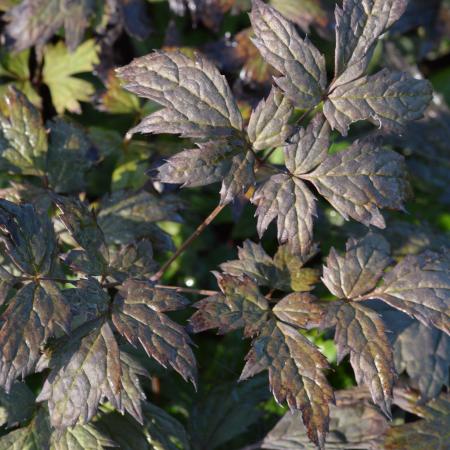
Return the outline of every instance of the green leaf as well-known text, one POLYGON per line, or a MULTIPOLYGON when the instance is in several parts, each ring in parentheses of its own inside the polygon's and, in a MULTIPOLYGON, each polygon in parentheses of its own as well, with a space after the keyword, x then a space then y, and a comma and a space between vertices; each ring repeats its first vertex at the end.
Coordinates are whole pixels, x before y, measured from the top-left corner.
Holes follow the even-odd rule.
POLYGON ((324 104, 323 111, 332 128, 338 130, 343 136, 347 135, 350 124, 357 121, 369 119, 381 127, 399 129, 408 121, 420 119, 432 98, 432 86, 427 80, 413 78, 410 74, 399 72, 394 72, 384 69, 373 75, 364 77, 339 86, 332 90, 324 104))
POLYGON ((58 114, 63 114, 65 110, 75 113, 81 113, 81 108, 80 101, 89 101, 91 96, 95 91, 94 86, 89 82, 76 77, 75 75, 86 72, 92 72, 95 65, 99 63, 98 55, 99 49, 95 41, 91 39, 86 41, 81 45, 71 54, 62 41, 54 45, 47 45, 44 52, 45 56, 43 71, 43 80, 50 90, 53 103, 58 114))
POLYGON ((117 444, 107 436, 101 432, 93 425, 89 424, 85 424, 65 429, 62 433, 58 432, 53 432, 51 440, 51 446, 50 450, 101 450, 112 447, 117 447, 117 444))
POLYGON ((47 137, 40 113, 36 109, 21 92, 11 87, 7 93, 5 99, 8 111, 6 116, 0 113, 0 165, 6 170, 27 175, 32 175, 43 176, 45 169, 45 158, 47 150, 47 137))
POLYGON ((249 378, 266 369, 269 371, 270 388, 276 400, 280 403, 286 401, 292 410, 301 410, 303 419, 308 431, 309 438, 320 448, 324 448, 325 435, 328 430, 329 416, 329 403, 334 400, 333 390, 329 385, 323 372, 328 366, 326 359, 312 343, 291 326, 271 319, 263 325, 259 336, 252 343, 252 348, 246 357, 247 361, 240 378, 242 380, 249 378))
POLYGON ((272 86, 272 90, 266 100, 262 99, 256 108, 252 113, 247 129, 247 133, 254 149, 258 151, 268 148, 282 145, 292 132, 292 128, 288 123, 290 117, 293 111, 292 104, 283 94, 278 88, 272 86))
POLYGON ((196 364, 194 355, 190 347, 191 339, 183 328, 163 313, 184 308, 187 303, 185 299, 176 293, 168 290, 154 288, 151 284, 130 279, 121 286, 114 302, 112 321, 118 332, 135 347, 142 346, 148 355, 153 358, 164 367, 171 366, 186 380, 190 380, 194 385, 196 381, 196 364))
POLYGON ((153 133, 171 133, 180 134, 186 137, 226 136, 242 131, 242 118, 231 91, 225 79, 213 65, 201 55, 197 55, 192 59, 177 51, 167 52, 158 51, 135 60, 127 66, 117 69, 118 76, 126 82, 125 88, 138 95, 154 101, 162 105, 164 109, 156 112, 144 119, 137 127, 133 128, 130 132, 153 133))
POLYGON ((13 51, 20 51, 33 46, 41 46, 47 42, 59 29, 64 24, 67 45, 72 52, 78 46, 83 37, 85 29, 88 24, 88 17, 92 11, 93 3, 91 0, 82 0, 75 2, 64 0, 24 0, 19 4, 7 12, 6 19, 8 23, 6 30, 8 38, 13 41, 12 45, 13 51))
POLYGON ((254 32, 256 37, 253 41, 266 61, 284 76, 274 79, 278 85, 297 107, 307 109, 315 106, 320 102, 327 83, 326 75, 325 58, 307 38, 303 40, 299 35, 294 25, 273 8, 259 0, 253 0, 253 8, 250 16, 254 32))
POLYGON ((92 164, 88 157, 88 153, 92 146, 86 135, 82 129, 74 124, 65 121, 60 119, 56 119, 48 124, 50 131, 50 140, 47 159, 47 171, 49 183, 55 192, 60 193, 76 193, 84 190, 86 183, 85 176, 92 164))
POLYGON ((255 282, 246 276, 236 277, 224 274, 215 273, 220 288, 223 293, 208 297, 198 302, 194 305, 198 311, 190 318, 190 322, 192 330, 197 333, 208 329, 217 328, 220 335, 237 329, 244 328, 244 332, 246 336, 251 336, 258 332, 259 328, 266 320, 269 309, 269 305, 267 301, 261 294, 255 282))
POLYGON ((30 275, 47 275, 51 273, 56 255, 56 239, 53 227, 48 217, 44 214, 37 214, 33 206, 29 204, 17 205, 9 201, 0 199, 0 241, 3 245, 2 252, 8 256, 19 270, 30 275))

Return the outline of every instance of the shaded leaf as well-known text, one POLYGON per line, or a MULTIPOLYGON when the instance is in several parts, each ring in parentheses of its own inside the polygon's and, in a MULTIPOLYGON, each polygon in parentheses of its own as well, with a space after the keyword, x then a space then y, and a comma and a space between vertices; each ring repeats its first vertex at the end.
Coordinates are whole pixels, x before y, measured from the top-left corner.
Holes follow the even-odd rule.
POLYGON ((81 128, 71 123, 57 119, 48 124, 50 131, 50 140, 47 159, 47 174, 49 182, 54 191, 58 193, 74 193, 79 192, 85 189, 86 182, 85 177, 86 173, 93 164, 88 155, 92 145, 81 128))
POLYGON ((405 10, 409 0, 344 0, 342 8, 337 5, 335 10, 336 22, 335 82, 333 83, 334 87, 342 85, 361 77, 365 72, 372 56, 377 40, 392 24, 398 20, 405 10))
POLYGON ((230 89, 225 79, 209 61, 199 55, 192 59, 177 51, 171 52, 155 52, 146 56, 136 59, 127 66, 120 68, 117 72, 120 78, 126 81, 125 88, 138 95, 154 101, 166 107, 147 117, 130 132, 155 133, 174 133, 189 137, 226 136, 242 130, 242 119, 230 89))
POLYGON ((20 270, 31 275, 46 275, 51 272, 56 254, 56 240, 53 227, 49 219, 43 214, 38 215, 31 204, 17 205, 9 201, 0 199, 0 241, 3 245, 3 250, 20 270))
POLYGON ((378 208, 402 209, 402 204, 409 187, 405 178, 404 157, 390 150, 382 149, 378 141, 365 140, 355 142, 350 148, 330 156, 311 173, 301 177, 312 182, 319 191, 345 219, 352 218, 366 225, 373 225, 381 228, 385 228, 385 221, 378 208))
POLYGON ((350 124, 357 121, 369 119, 381 127, 397 129, 409 121, 421 118, 432 98, 432 86, 428 81, 414 78, 410 74, 399 72, 394 72, 384 69, 373 75, 367 76, 337 87, 332 90, 324 104, 323 111, 332 128, 338 130, 343 136, 347 135, 350 124))
POLYGON ((287 138, 291 133, 292 128, 288 123, 290 117, 293 111, 291 103, 278 88, 273 87, 267 99, 261 100, 257 107, 252 113, 247 129, 247 133, 254 149, 261 150, 282 145, 287 138))
POLYGON ((22 93, 14 88, 10 88, 5 95, 4 100, 7 106, 8 116, 0 114, 0 165, 6 170, 27 175, 33 175, 42 176, 45 169, 45 157, 47 149, 47 138, 45 129, 39 112, 22 93))
POLYGON ((279 174, 273 176, 255 191, 251 201, 258 206, 255 215, 258 217, 257 228, 260 238, 267 229, 270 224, 276 217, 277 221, 278 239, 281 244, 288 243, 289 248, 294 252, 307 253, 312 245, 313 235, 313 217, 317 215, 316 205, 314 196, 306 186, 303 181, 285 174, 279 174))
POLYGON ((196 333, 217 327, 219 334, 224 334, 237 329, 244 328, 244 332, 246 336, 251 336, 258 332, 259 327, 264 323, 267 317, 269 306, 267 300, 263 297, 254 281, 245 276, 241 277, 234 277, 229 275, 216 273, 217 280, 222 293, 202 299, 193 306, 198 310, 190 319, 191 328, 196 333))
POLYGON ((5 435, 0 438, 0 450, 50 450, 50 439, 51 431, 49 426, 47 413, 42 409, 37 412, 30 423, 25 427, 19 428, 5 435))
POLYGON ((332 294, 340 298, 352 299, 366 293, 375 288, 385 269, 392 261, 390 254, 390 247, 388 243, 381 235, 370 233, 358 240, 353 238, 349 239, 346 244, 346 251, 344 256, 339 256, 333 247, 331 250, 327 259, 327 264, 323 269, 323 281, 332 294))
POLYGON ((5 391, 0 391, 0 421, 1 425, 7 425, 8 428, 27 421, 33 414, 35 407, 35 397, 32 392, 25 383, 17 382, 12 385, 9 395, 5 391))
POLYGON ((40 281, 40 283, 33 282, 25 285, 15 295, 2 315, 2 326, 0 330, 0 347, 1 351, 0 370, 0 383, 8 393, 14 381, 19 376, 24 377, 33 372, 40 355, 40 348, 60 329, 68 334, 70 326, 70 308, 55 283, 48 281, 40 281))
MULTIPOLYGON (((327 436, 326 448, 332 450, 341 450, 356 449, 375 450, 379 448, 382 434, 387 430, 388 424, 384 416, 363 398, 359 398, 359 387, 342 391, 335 391, 336 406, 330 405, 330 430, 327 436)), ((312 450, 316 448, 308 439, 305 427, 301 424, 300 413, 286 413, 283 417, 265 438, 262 445, 263 449, 282 450, 312 450)))
POLYGON ((270 319, 262 328, 260 334, 252 343, 252 348, 246 357, 247 361, 240 378, 242 380, 249 378, 262 371, 268 369, 269 375, 270 388, 278 403, 286 401, 292 410, 301 410, 303 419, 308 431, 308 437, 321 448, 324 448, 325 435, 328 430, 329 416, 329 403, 334 400, 333 390, 329 385, 323 372, 328 366, 326 359, 315 346, 296 330, 290 326, 270 319))
POLYGON ((291 138, 284 148, 285 164, 290 173, 294 175, 302 175, 312 170, 325 160, 328 154, 328 150, 330 145, 330 126, 322 114, 317 114, 310 123, 307 128, 300 128, 291 138))
POLYGON ((212 141, 197 144, 197 148, 183 151, 171 157, 162 165, 158 169, 159 180, 164 183, 182 184, 182 187, 195 187, 202 186, 222 181, 229 172, 231 167, 231 162, 230 157, 233 151, 233 147, 225 140, 212 141))
MULTIPOLYGON (((89 269, 88 273, 95 275, 105 274, 109 260, 109 253, 105 241, 103 233, 97 222, 95 217, 85 204, 75 198, 65 197, 55 197, 55 202, 61 212, 59 217, 70 233, 73 238, 80 246, 84 250, 89 261, 89 269)), ((69 254, 69 262, 70 260, 70 252, 69 254)))
POLYGON ((450 275, 450 260, 447 252, 442 254, 428 251, 416 256, 407 256, 383 277, 384 284, 366 296, 373 298, 377 298, 415 318, 427 326, 435 326, 450 335, 450 275))
POLYGON ((267 62, 284 76, 274 79, 278 85, 297 107, 304 109, 316 106, 320 101, 326 85, 326 75, 325 60, 323 56, 307 38, 303 40, 296 31, 295 26, 274 9, 259 0, 254 0, 251 15, 252 26, 256 37, 253 41, 267 62))
POLYGON ((67 343, 51 355, 49 365, 52 369, 36 401, 47 401, 52 426, 56 428, 64 428, 86 423, 96 414, 99 403, 106 397, 117 409, 122 410, 121 399, 121 372, 120 351, 110 326, 107 322, 94 322, 77 329, 71 336, 67 343))
POLYGON ((45 58, 42 75, 43 80, 50 90, 53 104, 58 114, 62 114, 66 110, 75 113, 81 113, 81 108, 80 101, 88 101, 94 92, 94 87, 90 82, 74 76, 75 75, 86 72, 92 72, 95 65, 99 63, 98 54, 99 49, 94 40, 91 39, 86 41, 81 45, 71 54, 63 43, 59 42, 54 45, 48 45, 45 49, 45 58))
POLYGON ((14 51, 20 51, 32 46, 43 46, 64 24, 67 45, 72 52, 80 43, 83 37, 85 29, 88 24, 88 20, 93 8, 93 2, 90 0, 83 0, 75 2, 68 0, 23 0, 20 4, 9 10, 5 18, 9 22, 6 29, 7 36, 12 42, 12 47, 14 51))
POLYGON ((133 280, 129 280, 122 285, 114 303, 112 321, 118 332, 134 346, 142 346, 148 355, 153 358, 164 367, 171 366, 186 380, 192 381, 195 385, 196 377, 196 364, 194 355, 190 347, 191 339, 182 327, 170 319, 163 312, 177 310, 185 307, 187 303, 185 299, 178 294, 169 290, 157 289, 147 282, 141 282, 133 280))

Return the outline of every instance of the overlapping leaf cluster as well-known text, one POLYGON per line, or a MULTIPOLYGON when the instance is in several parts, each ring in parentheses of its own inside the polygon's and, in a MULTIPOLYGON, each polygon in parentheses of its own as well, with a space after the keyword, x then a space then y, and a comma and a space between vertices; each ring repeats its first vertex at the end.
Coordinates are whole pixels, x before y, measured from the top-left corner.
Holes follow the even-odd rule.
POLYGON ((7 78, 0 114, 0 169, 7 182, 0 199, 0 387, 0 419, 6 430, 0 437, 0 449, 191 449, 219 449, 254 425, 261 415, 255 412, 270 390, 276 401, 292 409, 261 442, 262 449, 337 448, 448 448, 448 394, 450 351, 450 262, 448 240, 433 241, 433 237, 402 226, 394 251, 384 236, 370 230, 348 239, 344 253, 331 248, 323 265, 315 226, 327 204, 343 219, 383 230, 387 224, 382 210, 402 210, 410 191, 407 166, 418 179, 430 171, 429 161, 442 163, 434 183, 445 190, 448 112, 433 93, 430 83, 413 71, 375 70, 371 64, 381 37, 387 32, 414 28, 410 16, 416 5, 405 0, 345 0, 336 4, 333 22, 331 1, 238 1, 168 0, 168 8, 177 15, 191 14, 191 23, 217 32, 225 15, 249 10, 251 26, 237 34, 231 50, 222 42, 194 55, 188 48, 156 50, 112 72, 115 49, 132 41, 116 41, 120 34, 143 40, 149 36, 149 5, 143 0, 82 1, 56 0, 0 1, 5 21, 3 36, 10 53, 0 54, 0 75, 7 78), (214 292, 158 284, 171 262, 230 203, 235 209, 248 200, 254 207, 259 238, 276 222, 278 247, 272 257, 261 245, 245 239, 236 259, 222 263, 215 275, 220 291, 214 292), (171 386, 179 402, 171 409, 186 420, 186 427, 146 397, 151 391, 160 402, 160 369, 172 369, 197 388, 197 366, 190 334, 213 329, 221 335, 242 335, 251 342, 239 378, 242 384, 201 387, 197 397, 171 386), (181 201, 166 184, 195 188, 220 182, 220 205, 161 269, 153 252, 174 250, 174 244, 160 222, 181 222, 181 201), (77 114, 95 91, 95 80, 78 76, 95 68, 107 87, 95 106, 104 113, 129 115, 134 125, 123 141, 113 130, 86 129, 61 115, 66 111, 77 114), (337 366, 348 356, 358 388, 334 392, 329 370, 334 361, 316 345, 310 330, 328 335, 333 330, 337 366), (144 173, 156 156, 151 143, 133 139, 133 134, 174 134, 189 140, 183 151, 162 151, 167 157, 149 181, 144 173), (235 87, 244 79, 269 88, 247 115, 235 87), (335 35, 334 69, 326 57, 300 30, 307 32, 312 28, 328 41, 335 35), (92 190, 92 178, 99 176, 98 166, 108 165, 117 145, 120 153, 105 190, 92 190), (185 327, 171 314, 190 305, 180 291, 206 296, 193 305, 196 310, 185 327), (423 420, 390 426, 392 403, 423 420), (205 54, 212 54, 221 66, 244 66, 233 86, 205 54), (351 124, 363 121, 380 128, 372 133, 351 124), (337 151, 333 141, 343 136, 346 148, 337 151), (356 141, 346 139, 350 130, 358 130, 356 141))

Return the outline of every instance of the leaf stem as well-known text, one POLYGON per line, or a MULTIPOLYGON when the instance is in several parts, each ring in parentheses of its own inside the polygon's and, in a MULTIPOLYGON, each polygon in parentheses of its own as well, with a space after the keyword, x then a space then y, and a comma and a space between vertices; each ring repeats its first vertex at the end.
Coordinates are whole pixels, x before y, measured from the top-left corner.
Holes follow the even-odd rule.
POLYGON ((173 290, 173 291, 185 293, 195 294, 205 296, 211 296, 219 294, 219 292, 217 291, 211 290, 195 289, 184 287, 173 286, 163 285, 156 284, 155 287, 159 289, 173 290))
POLYGON ((212 222, 226 206, 226 204, 219 204, 209 215, 197 228, 183 243, 166 263, 164 263, 160 269, 156 274, 151 277, 151 281, 156 281, 160 279, 169 267, 189 246, 196 238, 200 236, 203 232, 212 222))

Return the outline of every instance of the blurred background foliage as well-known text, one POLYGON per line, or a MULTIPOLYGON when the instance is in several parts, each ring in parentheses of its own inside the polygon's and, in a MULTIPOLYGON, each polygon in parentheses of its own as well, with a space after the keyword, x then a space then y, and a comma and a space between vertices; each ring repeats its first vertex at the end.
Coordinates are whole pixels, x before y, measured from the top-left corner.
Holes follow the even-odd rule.
MULTIPOLYGON (((83 195, 94 206, 104 195, 124 190, 146 190, 177 194, 180 220, 159 223, 177 248, 218 204, 218 185, 186 190, 170 185, 163 186, 152 178, 153 170, 167 157, 193 144, 172 136, 129 136, 126 131, 159 106, 123 91, 113 69, 155 49, 180 47, 186 54, 201 52, 214 61, 230 82, 244 117, 248 120, 251 110, 270 89, 273 70, 265 64, 251 42, 248 0, 85 0, 67 3, 65 12, 58 9, 62 0, 40 1, 0 0, 2 26, 0 56, 0 110, 8 116, 4 95, 10 84, 22 91, 41 112, 46 124, 63 117, 77 130, 58 136, 57 131, 51 139, 68 139, 68 145, 82 155, 82 161, 75 159, 67 170, 77 177, 81 166, 85 167, 86 181, 83 195)), ((410 125, 403 136, 386 135, 388 143, 406 155, 414 190, 405 213, 385 213, 388 224, 385 234, 392 244, 397 257, 449 242, 450 220, 450 97, 450 0, 411 0, 407 12, 377 47, 371 70, 376 71, 382 63, 430 79, 436 91, 435 101, 422 121, 410 125)), ((188 429, 194 450, 237 449, 258 441, 271 429, 284 411, 269 395, 266 374, 241 384, 236 384, 249 346, 238 331, 225 336, 206 333, 194 337, 200 376, 198 393, 177 375, 150 363, 148 358, 135 349, 129 349, 154 376, 144 381, 145 389, 151 401, 179 419, 188 429)), ((211 271, 227 260, 236 258, 237 248, 246 239, 257 241, 254 208, 243 198, 226 209, 169 269, 162 280, 167 284, 200 289, 216 289, 216 283, 211 271)), ((303 34, 307 34, 326 55, 329 70, 333 66, 334 32, 334 0, 270 0, 271 4, 296 23, 303 34)), ((314 235, 321 244, 321 252, 313 262, 317 265, 332 245, 341 250, 349 234, 363 231, 362 226, 353 222, 347 223, 323 201, 314 235)), ((307 336, 319 346, 334 367, 329 376, 334 389, 356 385, 348 361, 336 367, 336 351, 330 336, 311 331, 307 336)), ((353 126, 347 141, 334 133, 332 151, 338 152, 371 126, 365 123, 353 126)), ((18 178, 3 170, 0 174, 1 197, 5 197, 18 178)), ((271 255, 277 247, 276 231, 272 225, 262 244, 271 255)), ((20 199, 30 198, 34 181, 30 175, 20 199)), ((169 257, 170 246, 155 252, 160 263, 169 257)), ((270 158, 274 164, 282 157, 278 148, 270 158)), ((174 314, 182 323, 192 311, 174 314)), ((39 386, 39 380, 30 379, 29 386, 39 386)))

